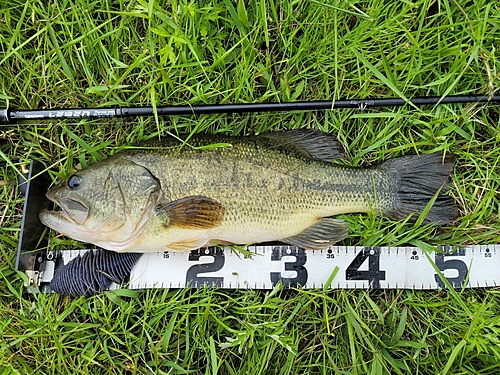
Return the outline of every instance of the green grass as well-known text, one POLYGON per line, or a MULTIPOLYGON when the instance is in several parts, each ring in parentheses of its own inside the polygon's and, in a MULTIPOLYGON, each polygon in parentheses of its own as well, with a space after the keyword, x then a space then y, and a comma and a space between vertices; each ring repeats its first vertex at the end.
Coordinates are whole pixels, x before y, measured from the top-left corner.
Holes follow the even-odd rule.
MULTIPOLYGON (((76 165, 85 166, 135 142, 164 135, 204 132, 244 135, 262 131, 310 127, 336 134, 347 150, 346 164, 364 166, 408 153, 438 151, 456 153, 457 163, 451 192, 461 209, 456 224, 438 229, 392 222, 372 215, 344 215, 350 226, 350 235, 343 245, 405 245, 417 239, 432 245, 500 244, 500 111, 498 105, 470 104, 415 108, 386 108, 321 112, 49 122, 0 128, 0 157, 8 165, 0 169, 0 374, 217 374, 497 374, 500 370, 500 297, 498 289, 447 291, 369 291, 277 290, 272 291, 152 290, 141 292, 111 292, 90 298, 69 299, 56 295, 22 296, 22 279, 13 269, 24 199, 18 192, 14 181, 24 162, 34 158, 46 164, 54 180, 67 176, 76 165)), ((353 98, 491 93, 500 85, 500 5, 493 1, 329 1, 221 0, 123 1, 62 0, 58 1, 0 0, 0 107, 36 108, 253 102, 353 98)))

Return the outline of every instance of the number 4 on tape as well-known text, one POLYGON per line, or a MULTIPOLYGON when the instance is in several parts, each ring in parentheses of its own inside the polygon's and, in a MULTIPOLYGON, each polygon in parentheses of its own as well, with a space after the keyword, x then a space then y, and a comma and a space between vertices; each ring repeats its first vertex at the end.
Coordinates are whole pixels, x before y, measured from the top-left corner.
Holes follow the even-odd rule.
POLYGON ((380 288, 380 281, 386 279, 386 271, 380 271, 380 249, 363 249, 363 251, 359 252, 351 263, 350 263, 345 272, 346 280, 367 280, 372 288, 380 288), (360 270, 360 266, 368 260, 368 270, 360 270))

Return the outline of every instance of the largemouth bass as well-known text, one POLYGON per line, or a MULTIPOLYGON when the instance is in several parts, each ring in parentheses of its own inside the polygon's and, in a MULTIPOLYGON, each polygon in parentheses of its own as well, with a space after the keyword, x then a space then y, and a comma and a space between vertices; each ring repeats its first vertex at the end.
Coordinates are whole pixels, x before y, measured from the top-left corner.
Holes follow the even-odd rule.
POLYGON ((105 249, 121 252, 185 251, 216 244, 248 244, 272 241, 280 241, 307 249, 323 249, 341 240, 348 235, 348 224, 331 216, 346 213, 373 211, 394 220, 406 219, 411 214, 414 220, 434 195, 441 190, 426 218, 426 222, 449 223, 457 218, 458 211, 451 197, 443 195, 454 164, 453 155, 432 154, 399 157, 369 168, 344 167, 331 162, 342 156, 342 148, 331 136, 315 130, 300 130, 243 137, 194 135, 183 148, 177 140, 166 140, 152 147, 125 150, 78 172, 48 191, 47 197, 61 207, 60 211, 42 211, 39 218, 44 224, 75 239, 97 245, 105 249), (228 147, 204 147, 215 143, 228 147))

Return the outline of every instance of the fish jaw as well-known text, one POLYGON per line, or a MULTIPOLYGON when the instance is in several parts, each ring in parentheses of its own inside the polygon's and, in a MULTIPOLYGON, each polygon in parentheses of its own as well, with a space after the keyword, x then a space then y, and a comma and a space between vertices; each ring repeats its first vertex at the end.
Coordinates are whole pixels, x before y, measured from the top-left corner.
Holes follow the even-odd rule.
POLYGON ((126 225, 120 221, 114 223, 104 222, 101 228, 89 228, 76 222, 63 208, 61 211, 50 211, 46 209, 40 212, 39 217, 40 221, 45 225, 54 230, 81 242, 91 243, 108 250, 115 251, 124 251, 128 253, 130 245, 138 235, 133 228, 125 228, 126 225), (109 224, 112 229, 107 231, 103 229, 109 224))
POLYGON ((80 241, 87 241, 81 237, 82 232, 83 233, 81 225, 74 221, 70 215, 64 210, 58 211, 50 211, 46 209, 39 212, 39 218, 42 223, 48 227, 56 231, 64 234, 80 241))
POLYGON ((90 207, 81 200, 74 196, 70 198, 66 197, 59 197, 59 188, 56 187, 53 191, 49 191, 46 195, 48 199, 52 201, 61 210, 52 210, 44 209, 39 214, 39 218, 42 223, 52 229, 79 241, 94 243, 93 239, 96 233, 96 227, 101 230, 109 225, 111 230, 117 229, 123 226, 123 220, 109 220, 111 223, 102 222, 98 226, 89 223, 90 207))
POLYGON ((52 211, 45 209, 39 213, 39 218, 42 223, 54 230, 79 241, 91 243, 108 250, 122 252, 127 252, 131 251, 131 246, 142 232, 148 224, 149 219, 154 209, 155 203, 154 199, 149 200, 139 221, 136 223, 127 222, 124 216, 111 215, 107 220, 96 223, 86 219, 90 216, 90 210, 80 213, 69 208, 80 207, 75 204, 76 200, 66 199, 57 199, 53 197, 48 198, 61 208, 61 211, 56 210, 52 211), (68 200, 71 200, 70 205, 73 205, 68 207, 68 200))
POLYGON ((47 209, 42 210, 39 214, 39 218, 42 223, 50 228, 81 241, 86 241, 80 237, 82 237, 82 233, 85 233, 84 225, 89 215, 89 208, 84 204, 74 199, 68 198, 64 198, 58 199, 51 194, 47 194, 47 198, 53 202, 61 209, 52 211, 47 209))

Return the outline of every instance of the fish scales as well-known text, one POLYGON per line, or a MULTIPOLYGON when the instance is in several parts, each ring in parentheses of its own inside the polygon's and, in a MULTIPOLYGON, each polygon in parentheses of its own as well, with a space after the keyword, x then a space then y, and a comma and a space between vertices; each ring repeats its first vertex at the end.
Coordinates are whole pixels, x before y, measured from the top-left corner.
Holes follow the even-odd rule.
POLYGON ((296 154, 291 150, 273 147, 270 141, 256 137, 235 141, 234 137, 215 137, 190 140, 191 145, 197 147, 212 143, 231 143, 231 147, 197 150, 186 147, 180 152, 174 148, 168 151, 156 150, 145 152, 133 151, 123 156, 138 164, 146 166, 160 181, 166 198, 170 200, 177 200, 187 196, 201 195, 211 197, 219 201, 226 209, 225 221, 228 226, 234 223, 242 224, 256 222, 270 228, 281 222, 288 227, 291 220, 296 220, 295 215, 305 214, 318 218, 352 211, 365 212, 374 207, 373 197, 376 190, 378 197, 377 203, 382 209, 393 204, 391 192, 394 188, 391 184, 387 175, 375 168, 365 169, 348 168, 307 158, 296 154))

